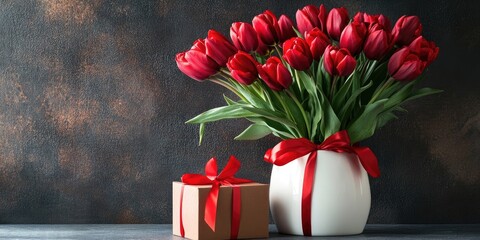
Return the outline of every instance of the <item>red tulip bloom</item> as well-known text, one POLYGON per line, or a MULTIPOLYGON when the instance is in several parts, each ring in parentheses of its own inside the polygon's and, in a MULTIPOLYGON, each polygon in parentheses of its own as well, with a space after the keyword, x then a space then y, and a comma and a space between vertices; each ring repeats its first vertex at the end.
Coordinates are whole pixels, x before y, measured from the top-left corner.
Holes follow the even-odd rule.
POLYGON ((283 57, 289 65, 298 70, 305 70, 309 68, 313 60, 312 57, 309 46, 306 41, 299 37, 295 37, 288 40, 284 43, 283 48, 283 57))
POLYGON ((331 42, 327 35, 318 28, 313 28, 313 29, 306 33, 305 38, 306 41, 309 46, 313 58, 317 61, 319 61, 323 54, 326 48, 331 42))
POLYGON ((423 71, 425 67, 425 62, 422 61, 419 56, 410 50, 409 47, 404 47, 393 54, 389 61, 388 66, 388 71, 391 76, 395 79, 399 81, 410 81, 420 76, 423 71))
POLYGON ((322 3, 319 8, 319 11, 318 18, 320 22, 320 25, 317 27, 325 33, 327 34, 327 29, 326 25, 328 12, 326 8, 322 3))
POLYGON ((279 40, 280 44, 281 43, 291 38, 296 36, 296 34, 293 28, 293 23, 291 19, 285 15, 281 15, 278 21, 278 29, 279 31, 277 33, 279 40))
POLYGON ((230 71, 233 78, 240 83, 245 85, 249 85, 253 83, 257 79, 258 75, 257 66, 259 63, 249 54, 240 50, 239 52, 232 56, 227 63, 227 66, 230 71))
POLYGON ((298 31, 303 35, 315 27, 320 27, 320 21, 318 17, 319 15, 319 8, 313 5, 308 5, 300 9, 298 9, 296 13, 296 18, 298 31))
POLYGON ((430 65, 437 57, 439 52, 439 49, 434 42, 426 40, 424 37, 420 36, 413 41, 412 42, 409 46, 410 51, 418 55, 423 62, 424 62, 426 66, 430 65))
POLYGON ((263 43, 267 44, 268 45, 272 45, 276 42, 278 41, 278 37, 277 33, 279 32, 279 28, 276 16, 270 10, 266 10, 264 13, 260 14, 255 17, 254 18, 252 22, 253 26, 263 43))
POLYGON ((383 29, 387 31, 390 31, 390 27, 391 27, 390 21, 387 17, 382 14, 378 15, 371 15, 366 13, 358 12, 354 17, 353 21, 357 22, 361 22, 364 23, 367 28, 367 29, 376 24, 377 24, 383 29))
POLYGON ((397 45, 401 46, 405 45, 409 45, 413 40, 420 36, 422 32, 422 28, 423 28, 418 17, 416 16, 405 16, 405 15, 400 18, 399 18, 394 27, 392 31, 392 35, 394 36, 394 40, 397 45))
POLYGON ((326 24, 327 30, 328 33, 331 38, 338 41, 343 30, 346 27, 350 20, 348 14, 347 9, 343 7, 339 8, 334 8, 330 11, 328 15, 326 24))
POLYGON ((234 45, 238 49, 246 52, 250 52, 256 50, 258 46, 258 37, 256 32, 251 24, 242 22, 237 22, 233 23, 230 29, 230 36, 234 45))
POLYGON ((221 66, 225 66, 228 58, 237 52, 237 50, 223 35, 218 32, 214 30, 209 30, 207 38, 205 40, 206 54, 217 62, 217 64, 221 66))
POLYGON ((361 52, 363 45, 365 39, 367 34, 367 30, 364 24, 360 22, 357 22, 353 21, 345 27, 340 37, 340 47, 348 49, 352 55, 356 55, 361 52))
POLYGON ((351 55, 347 49, 343 48, 338 48, 329 44, 326 49, 324 54, 323 63, 325 69, 330 75, 335 76, 347 76, 351 74, 354 70, 356 66, 356 60, 351 55))
POLYGON ((379 60, 385 56, 389 52, 393 45, 393 38, 389 31, 383 29, 378 23, 371 26, 369 30, 369 33, 364 45, 364 53, 366 57, 370 59, 379 60))
POLYGON ((259 74, 262 80, 266 83, 268 87, 275 91, 280 91, 289 88, 292 83, 292 78, 289 71, 287 69, 282 63, 280 59, 275 56, 271 56, 273 57, 268 58, 264 65, 258 65, 257 68, 259 74))
POLYGON ((195 41, 191 49, 185 52, 179 53, 176 56, 176 62, 178 67, 183 73, 192 78, 198 81, 201 81, 209 77, 217 72, 219 65, 211 58, 206 54, 205 41, 202 39, 198 39, 200 40, 195 41))

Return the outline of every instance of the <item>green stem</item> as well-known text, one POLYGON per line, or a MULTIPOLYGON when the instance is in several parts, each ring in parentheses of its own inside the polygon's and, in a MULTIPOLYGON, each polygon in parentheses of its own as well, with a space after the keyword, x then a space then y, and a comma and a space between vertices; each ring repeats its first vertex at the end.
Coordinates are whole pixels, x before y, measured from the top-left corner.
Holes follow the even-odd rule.
POLYGON ((369 103, 373 103, 381 94, 382 92, 390 86, 392 85, 392 84, 395 80, 394 78, 390 77, 383 85, 373 96, 371 100, 370 99, 369 103))
POLYGON ((307 138, 310 139, 311 135, 310 122, 302 105, 301 104, 292 92, 287 89, 286 90, 285 90, 290 97, 291 97, 299 108, 301 112, 304 119, 305 124, 307 129, 307 138))
POLYGON ((340 77, 336 76, 334 76, 334 79, 331 87, 330 96, 330 102, 332 102, 336 88, 337 82, 340 77))
POLYGON ((294 69, 293 70, 295 77, 295 81, 297 84, 300 95, 300 98, 303 99, 303 93, 301 84, 299 74, 298 76, 298 71, 294 69))

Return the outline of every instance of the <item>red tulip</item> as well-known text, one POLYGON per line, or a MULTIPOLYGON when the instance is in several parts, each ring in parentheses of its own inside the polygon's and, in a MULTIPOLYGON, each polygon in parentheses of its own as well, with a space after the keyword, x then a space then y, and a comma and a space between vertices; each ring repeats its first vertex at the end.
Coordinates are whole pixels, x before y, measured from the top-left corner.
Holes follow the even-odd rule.
POLYGON ((178 67, 183 73, 192 78, 196 80, 201 81, 216 73, 219 67, 219 66, 213 59, 206 55, 205 41, 202 39, 198 39, 200 40, 195 41, 191 49, 185 52, 179 53, 176 56, 176 62, 178 67))
POLYGON ((379 15, 371 15, 366 13, 358 12, 354 17, 353 21, 357 22, 361 22, 365 24, 367 28, 367 29, 375 24, 378 24, 383 29, 387 31, 390 31, 390 20, 385 16, 381 14, 379 15))
POLYGON ((392 31, 394 38, 395 43, 400 46, 407 45, 408 45, 422 33, 422 25, 420 22, 419 18, 416 16, 405 16, 405 15, 400 18, 399 18, 394 27, 392 31))
POLYGON ((330 40, 326 34, 319 29, 319 28, 316 27, 306 33, 305 38, 306 41, 309 46, 313 58, 317 61, 319 61, 322 56, 324 52, 326 47, 331 44, 330 40))
POLYGON ((335 76, 347 76, 351 74, 354 70, 356 66, 356 60, 351 55, 347 49, 343 48, 338 48, 334 46, 330 45, 325 49, 323 64, 325 69, 330 75, 335 76))
POLYGON ((269 10, 266 10, 264 13, 260 14, 255 17, 254 18, 252 22, 253 26, 263 43, 267 44, 268 45, 272 45, 276 42, 278 41, 278 37, 277 32, 279 32, 279 28, 276 16, 269 10))
POLYGON ((227 63, 227 66, 230 71, 232 77, 236 80, 242 84, 246 85, 250 85, 257 79, 258 75, 257 66, 259 63, 249 54, 240 50, 239 52, 232 56, 227 63))
POLYGON ((230 36, 232 40, 232 41, 236 48, 243 51, 248 52, 255 51, 258 46, 258 37, 256 32, 251 24, 242 22, 236 22, 234 23, 233 23, 230 29, 230 36))
POLYGON ((295 37, 288 40, 284 43, 283 48, 283 57, 289 65, 298 70, 305 70, 309 68, 313 60, 312 57, 309 46, 306 41, 299 37, 295 37))
POLYGON ((262 80, 266 83, 268 87, 275 91, 280 91, 288 88, 292 83, 292 78, 289 71, 287 69, 282 63, 280 59, 275 56, 271 56, 273 57, 268 58, 264 65, 258 65, 257 68, 259 74, 262 80))
POLYGON ((352 55, 356 55, 361 52, 363 45, 365 39, 367 34, 367 30, 364 24, 360 22, 357 22, 353 21, 345 27, 340 37, 340 47, 348 49, 352 55))
POLYGON ((424 37, 421 36, 417 38, 409 45, 410 51, 418 55, 420 59, 424 62, 426 66, 430 65, 437 57, 439 52, 439 49, 434 42, 426 40, 424 37))
POLYGON ((339 8, 334 8, 330 11, 328 15, 326 24, 327 30, 328 33, 331 38, 338 41, 343 30, 346 27, 350 20, 348 14, 347 9, 343 7, 339 8))
POLYGON ((365 42, 364 47, 364 53, 366 57, 370 59, 379 60, 383 57, 389 52, 393 45, 393 38, 389 32, 381 27, 378 22, 370 27, 368 36, 365 42))
POLYGON ((391 76, 395 79, 399 81, 409 81, 414 79, 421 75, 425 67, 425 63, 421 60, 419 56, 410 50, 409 47, 404 47, 393 54, 389 61, 388 66, 388 71, 391 76))
POLYGON ((298 9, 296 13, 296 19, 298 31, 302 34, 304 34, 309 31, 315 27, 320 27, 320 21, 318 17, 319 13, 319 8, 313 5, 308 5, 300 9, 298 9))
POLYGON ((325 33, 327 34, 327 29, 326 25, 328 12, 326 8, 322 3, 319 8, 319 12, 318 16, 320 23, 321 24, 317 27, 325 33))
POLYGON ((285 15, 281 15, 278 21, 279 30, 277 33, 279 40, 280 44, 281 43, 291 38, 296 36, 296 34, 293 28, 293 23, 291 19, 285 15))
POLYGON ((223 35, 218 32, 214 30, 209 30, 207 38, 205 40, 206 54, 217 62, 217 64, 221 66, 225 66, 228 58, 237 52, 237 50, 223 35))

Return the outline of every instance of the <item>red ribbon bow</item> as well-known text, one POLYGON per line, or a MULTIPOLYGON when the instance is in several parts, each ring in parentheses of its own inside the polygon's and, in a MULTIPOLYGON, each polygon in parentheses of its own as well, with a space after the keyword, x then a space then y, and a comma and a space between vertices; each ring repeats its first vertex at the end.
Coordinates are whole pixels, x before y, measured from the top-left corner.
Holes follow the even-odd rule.
POLYGON ((346 130, 342 130, 332 135, 319 145, 317 145, 305 138, 283 140, 273 148, 266 151, 264 158, 265 161, 278 166, 282 166, 296 159, 309 154, 309 156, 305 167, 302 194, 302 228, 304 235, 311 236, 311 209, 312 189, 316 166, 317 150, 327 150, 342 153, 342 152, 355 153, 358 157, 362 166, 371 177, 378 177, 380 173, 378 165, 378 161, 371 149, 367 147, 351 146, 350 139, 346 130))
MULTIPOLYGON (((236 238, 238 234, 240 219, 240 206, 241 208, 240 199, 241 199, 240 190, 235 184, 249 183, 253 181, 234 177, 235 173, 240 169, 240 161, 233 156, 231 156, 225 168, 217 175, 218 171, 216 158, 212 158, 206 163, 205 170, 205 175, 197 174, 184 174, 181 179, 183 183, 190 185, 213 185, 209 193, 206 201, 204 219, 210 228, 215 232, 217 206, 220 187, 222 185, 232 186, 232 213, 231 236, 232 240, 236 238)), ((184 230, 182 220, 180 220, 181 235, 184 237, 184 230)), ((180 218, 182 214, 182 209, 180 209, 180 218)), ((182 208, 182 204, 180 204, 180 208, 182 208)))

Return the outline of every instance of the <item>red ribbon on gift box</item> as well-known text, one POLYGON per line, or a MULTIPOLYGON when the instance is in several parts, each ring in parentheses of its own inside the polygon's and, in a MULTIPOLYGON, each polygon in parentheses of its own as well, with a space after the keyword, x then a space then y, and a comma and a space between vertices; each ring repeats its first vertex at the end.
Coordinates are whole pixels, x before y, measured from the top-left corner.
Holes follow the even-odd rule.
POLYGON ((303 156, 309 154, 309 156, 305 167, 302 194, 302 228, 304 235, 311 236, 311 207, 313 183, 315 174, 317 155, 317 150, 327 150, 341 153, 344 152, 356 154, 361 164, 370 176, 377 177, 381 174, 378 165, 378 160, 369 147, 351 146, 350 139, 346 130, 342 130, 332 135, 319 145, 317 145, 305 138, 283 140, 273 148, 266 151, 264 158, 265 161, 278 166, 282 166, 303 156))
MULTIPOLYGON (((246 179, 238 178, 234 177, 235 173, 240 169, 240 161, 233 156, 231 156, 225 168, 218 174, 217 160, 214 158, 210 159, 206 164, 205 169, 205 175, 197 174, 184 174, 181 179, 183 183, 190 185, 213 185, 208 195, 205 206, 204 220, 213 231, 215 231, 217 206, 220 187, 223 185, 232 187, 232 208, 231 231, 231 239, 236 239, 238 235, 240 221, 241 199, 241 192, 239 187, 234 184, 250 183, 254 181, 246 179)), ((182 185, 181 192, 180 215, 180 232, 183 238, 185 235, 182 216, 183 188, 182 185)))

